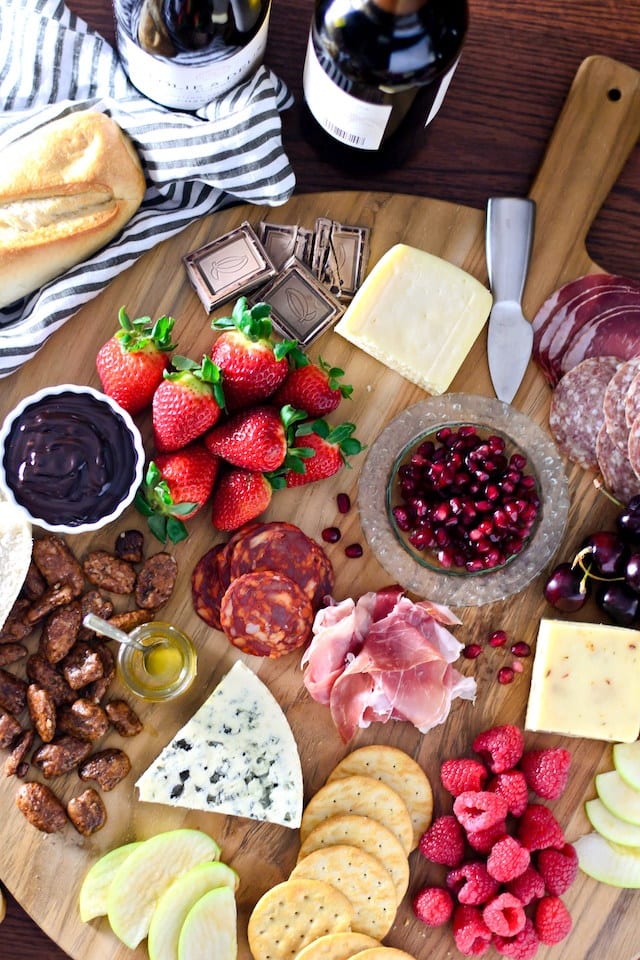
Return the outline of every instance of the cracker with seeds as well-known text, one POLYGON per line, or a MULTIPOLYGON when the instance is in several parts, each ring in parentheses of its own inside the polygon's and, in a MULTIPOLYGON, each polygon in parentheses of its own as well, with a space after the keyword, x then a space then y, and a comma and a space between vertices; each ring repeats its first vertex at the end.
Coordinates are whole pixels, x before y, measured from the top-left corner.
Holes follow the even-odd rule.
POLYGON ((403 750, 387 745, 371 745, 357 749, 343 758, 330 774, 328 780, 356 775, 366 775, 384 782, 400 795, 409 810, 413 828, 413 848, 417 847, 421 836, 431 823, 433 811, 433 796, 430 781, 421 766, 403 750))
POLYGON ((248 941, 254 960, 292 960, 306 945, 327 934, 350 931, 353 908, 348 898, 329 883, 322 880, 301 878, 290 878, 267 891, 259 900, 252 911, 248 925, 248 941))
POLYGON ((290 879, 301 878, 321 880, 329 883, 346 896, 353 906, 352 930, 366 934, 380 941, 387 935, 395 919, 397 904, 395 887, 389 874, 377 859, 359 848, 344 844, 319 848, 300 860, 290 875, 290 879))
POLYGON ((298 856, 298 862, 313 851, 322 847, 343 844, 349 844, 363 850, 378 859, 389 874, 395 887, 398 906, 407 891, 409 880, 409 865, 407 856, 396 836, 379 822, 368 817, 353 815, 340 815, 320 822, 307 837, 300 849, 298 856))
POLYGON ((324 936, 304 947, 294 960, 350 960, 353 954, 371 947, 380 945, 376 940, 365 934, 354 932, 343 932, 324 936))
POLYGON ((301 842, 305 841, 311 830, 324 820, 337 815, 350 814, 370 817, 386 826, 397 838, 407 855, 411 852, 413 845, 413 827, 410 815, 405 803, 396 791, 378 779, 368 776, 350 776, 329 781, 310 799, 303 813, 300 831, 301 842))

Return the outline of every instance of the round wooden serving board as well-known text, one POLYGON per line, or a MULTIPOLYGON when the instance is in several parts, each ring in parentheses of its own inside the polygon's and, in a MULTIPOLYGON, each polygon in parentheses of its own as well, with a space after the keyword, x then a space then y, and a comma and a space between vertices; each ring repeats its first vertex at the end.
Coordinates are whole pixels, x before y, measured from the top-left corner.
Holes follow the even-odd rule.
MULTIPOLYGON (((13 803, 17 786, 13 778, 0 781, 0 814, 4 826, 0 877, 31 916, 71 957, 86 960, 130 960, 147 956, 144 945, 132 953, 113 936, 106 920, 81 924, 77 907, 79 887, 86 872, 100 854, 118 844, 185 824, 205 829, 220 841, 224 858, 239 872, 239 960, 249 960, 245 923, 252 906, 265 890, 287 877, 297 857, 297 832, 244 820, 184 812, 138 802, 132 783, 212 690, 238 655, 222 634, 208 628, 191 610, 190 579, 194 564, 218 538, 205 511, 192 522, 190 538, 173 548, 180 570, 176 592, 162 615, 190 632, 198 648, 199 672, 192 690, 174 704, 135 704, 146 724, 142 734, 124 745, 134 765, 131 775, 105 798, 108 825, 91 839, 83 839, 69 826, 59 835, 45 836, 28 825, 13 803)), ((94 363, 97 350, 115 329, 118 309, 124 304, 131 316, 173 314, 180 352, 197 359, 212 346, 210 320, 186 279, 182 256, 248 219, 312 227, 318 215, 371 227, 371 266, 395 242, 402 241, 444 257, 486 282, 483 211, 416 197, 363 192, 296 196, 282 208, 236 207, 199 222, 143 258, 52 337, 38 356, 0 388, 0 418, 24 396, 43 385, 71 382, 99 385, 94 363)), ((548 294, 566 279, 598 269, 584 247, 589 227, 640 134, 640 74, 605 58, 590 58, 579 70, 531 194, 538 204, 536 237, 524 308, 530 317, 548 294)), ((439 765, 444 759, 469 753, 476 732, 499 721, 523 725, 532 662, 510 687, 496 683, 496 670, 510 660, 508 652, 488 648, 478 661, 463 661, 461 669, 477 677, 477 704, 456 702, 447 723, 423 736, 408 724, 372 725, 345 748, 334 729, 327 709, 313 702, 303 688, 299 652, 272 663, 247 658, 285 709, 300 750, 307 800, 346 751, 364 743, 390 743, 402 747, 421 762, 434 784, 437 814, 451 810, 439 784, 439 765)), ((363 539, 355 506, 343 517, 336 510, 336 493, 346 490, 355 505, 360 465, 356 457, 353 470, 344 470, 334 479, 294 491, 276 491, 267 518, 293 521, 318 540, 324 526, 339 525, 343 540, 326 548, 336 568, 335 598, 356 597, 390 580, 367 548, 361 560, 346 559, 343 546, 363 539)), ((637 922, 640 894, 600 885, 581 875, 565 898, 575 925, 564 944, 540 950, 538 957, 566 960, 602 955, 631 960, 640 948, 637 922)), ((310 351, 345 369, 355 393, 339 410, 340 418, 354 420, 361 441, 371 445, 383 426, 402 409, 425 398, 423 392, 329 331, 310 351)), ((553 613, 542 597, 542 575, 522 594, 488 606, 457 610, 464 622, 454 630, 460 641, 485 640, 491 631, 503 627, 512 639, 534 644, 539 618, 553 613)), ((567 792, 551 805, 571 841, 588 829, 582 803, 594 794, 594 773, 610 766, 610 747, 597 741, 564 741, 574 756, 567 792)), ((386 942, 420 957, 443 960, 455 952, 450 926, 430 931, 412 916, 411 897, 424 882, 443 879, 418 853, 412 855, 411 887, 386 942)), ((587 531, 612 522, 613 507, 594 491, 591 476, 574 467, 568 470, 572 500, 568 531, 560 552, 566 557, 587 531)), ((451 387, 451 391, 492 396, 482 334, 451 387)), ((550 392, 532 363, 514 404, 546 428, 550 392)), ((132 508, 117 524, 92 537, 73 537, 70 544, 79 557, 92 547, 112 549, 119 530, 144 523, 132 508)), ((51 784, 64 800, 79 791, 79 779, 72 774, 51 784)), ((527 745, 556 745, 560 737, 527 735, 527 745)), ((148 442, 150 437, 149 415, 138 419, 148 442)), ((161 548, 148 534, 147 553, 161 548)), ((597 620, 598 612, 589 608, 580 617, 597 620)), ((114 733, 102 745, 123 745, 114 733)))

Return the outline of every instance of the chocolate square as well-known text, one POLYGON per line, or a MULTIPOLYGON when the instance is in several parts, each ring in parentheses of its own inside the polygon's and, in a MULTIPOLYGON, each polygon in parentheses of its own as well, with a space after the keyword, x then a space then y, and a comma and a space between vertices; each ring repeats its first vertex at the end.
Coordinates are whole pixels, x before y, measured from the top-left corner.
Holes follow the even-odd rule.
POLYGON ((250 224, 245 221, 239 227, 187 254, 183 259, 189 279, 208 312, 231 299, 247 293, 276 275, 276 269, 250 224))

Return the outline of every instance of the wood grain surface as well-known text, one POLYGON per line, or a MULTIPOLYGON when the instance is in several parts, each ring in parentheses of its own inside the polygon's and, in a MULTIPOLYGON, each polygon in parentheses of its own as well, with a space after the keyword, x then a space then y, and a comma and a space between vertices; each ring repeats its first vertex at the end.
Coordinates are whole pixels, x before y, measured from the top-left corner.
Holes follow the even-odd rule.
MULTIPOLYGON (((15 784, 5 779, 0 785, 0 807, 4 837, 0 876, 17 901, 70 957, 117 960, 146 955, 143 946, 133 953, 116 942, 105 921, 82 924, 77 915, 77 894, 84 873, 100 853, 118 843, 185 823, 205 828, 220 840, 224 857, 240 872, 240 960, 250 960, 244 937, 247 917, 259 894, 289 874, 299 845, 294 831, 230 818, 182 812, 138 803, 133 786, 134 779, 203 700, 236 656, 222 635, 205 627, 192 612, 189 585, 193 564, 217 538, 203 514, 193 522, 191 538, 174 548, 180 571, 178 586, 165 615, 191 633, 200 654, 198 679, 191 691, 173 705, 141 705, 146 731, 127 745, 134 773, 106 798, 108 825, 88 841, 68 830, 49 838, 28 827, 14 806, 15 784)), ((483 211, 427 198, 362 191, 298 195, 279 209, 236 207, 200 222, 146 256, 57 333, 35 359, 1 386, 0 417, 21 398, 39 386, 70 381, 98 385, 93 363, 96 351, 112 331, 118 308, 124 303, 130 311, 174 314, 181 351, 198 358, 213 342, 209 320, 187 281, 180 260, 185 253, 246 219, 312 225, 317 215, 371 226, 371 265, 392 243, 402 240, 450 259, 486 282, 483 211)), ((597 268, 583 245, 590 223, 640 133, 640 75, 628 67, 597 57, 582 64, 531 192, 538 204, 537 234, 525 303, 530 314, 562 280, 597 268)), ((456 703, 448 723, 423 737, 409 724, 373 725, 348 746, 379 742, 401 746, 422 762, 435 787, 437 813, 447 806, 438 781, 439 764, 445 758, 467 752, 475 733, 496 721, 523 724, 531 662, 512 686, 499 686, 494 677, 505 653, 493 650, 478 661, 463 663, 464 670, 475 675, 480 689, 476 705, 456 703)), ((276 493, 267 517, 294 521, 316 539, 325 526, 339 523, 344 539, 328 549, 336 570, 335 597, 356 596, 390 581, 368 549, 361 560, 345 559, 343 545, 362 538, 356 511, 338 518, 334 497, 343 490, 357 499, 358 466, 318 485, 276 493)), ((605 954, 628 960, 638 954, 637 911, 639 894, 601 886, 581 875, 565 898, 574 918, 574 931, 562 946, 541 949, 538 956, 569 960, 605 954)), ((323 782, 331 768, 346 751, 333 728, 327 710, 311 701, 301 683, 299 653, 271 663, 248 658, 286 710, 302 756, 307 799, 323 782)), ((371 445, 383 424, 404 408, 424 398, 424 393, 329 332, 312 349, 345 368, 355 391, 347 413, 357 423, 360 439, 371 445)), ((542 598, 540 577, 524 593, 487 607, 459 609, 464 624, 455 631, 462 643, 504 627, 512 638, 534 643, 539 616, 551 613, 542 598)), ((570 786, 553 808, 571 841, 588 828, 581 803, 593 794, 593 775, 610 764, 610 749, 602 743, 578 740, 567 743, 574 755, 570 786)), ((574 467, 568 471, 573 502, 563 552, 567 552, 590 530, 611 520, 611 506, 593 491, 591 476, 574 467)), ((449 928, 430 931, 415 920, 407 896, 387 942, 421 957, 450 958, 454 946, 449 928)), ((482 335, 450 389, 492 396, 482 335)), ((545 426, 550 393, 532 364, 514 404, 545 426)), ((91 546, 112 547, 118 531, 141 520, 130 510, 115 526, 90 537, 74 537, 71 544, 79 556, 91 546)), ((3 957, 60 957, 14 941, 13 902, 3 932, 3 957)), ((411 892, 434 875, 419 854, 412 854, 411 892)), ((78 787, 72 775, 52 784, 65 799, 78 787)), ((528 735, 528 744, 555 745, 560 738, 528 735)), ((144 416, 139 421, 148 440, 150 423, 144 416)))

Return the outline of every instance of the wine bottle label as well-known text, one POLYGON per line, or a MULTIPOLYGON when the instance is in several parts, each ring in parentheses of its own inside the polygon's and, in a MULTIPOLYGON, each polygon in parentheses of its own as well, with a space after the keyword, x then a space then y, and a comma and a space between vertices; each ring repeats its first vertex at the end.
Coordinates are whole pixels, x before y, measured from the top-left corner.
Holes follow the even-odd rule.
POLYGON ((204 106, 233 87, 256 70, 263 59, 267 41, 270 12, 268 9, 263 23, 252 40, 243 47, 226 48, 206 57, 202 51, 197 57, 167 58, 150 54, 137 45, 119 21, 117 21, 117 42, 119 56, 132 84, 144 95, 156 102, 173 109, 194 110, 204 106))

